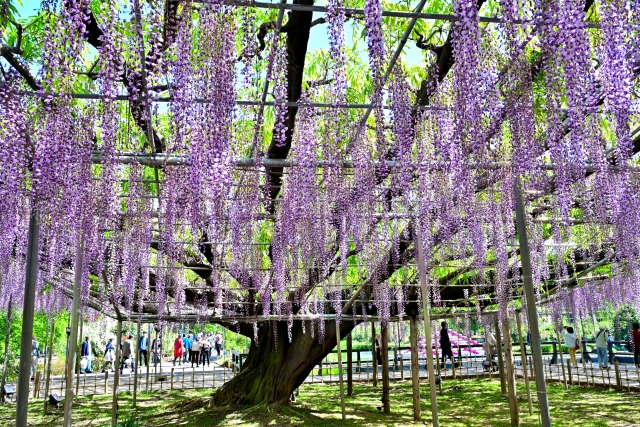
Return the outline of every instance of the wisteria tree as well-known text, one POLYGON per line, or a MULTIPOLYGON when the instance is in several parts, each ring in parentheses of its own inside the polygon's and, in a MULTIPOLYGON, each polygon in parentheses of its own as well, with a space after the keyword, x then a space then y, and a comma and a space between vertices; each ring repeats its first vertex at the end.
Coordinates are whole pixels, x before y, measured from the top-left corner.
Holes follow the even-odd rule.
POLYGON ((243 371, 215 393, 215 403, 285 403, 314 367, 336 346, 336 326, 342 337, 372 316, 384 326, 391 317, 418 317, 425 297, 437 313, 457 305, 470 318, 489 306, 505 317, 523 291, 514 219, 514 185, 525 189, 534 278, 540 299, 552 299, 558 322, 564 309, 582 318, 607 302, 638 306, 638 183, 634 156, 640 149, 634 91, 639 75, 640 8, 634 2, 577 0, 522 2, 456 0, 431 4, 330 0, 314 13, 312 0, 258 6, 244 2, 109 1, 45 1, 35 16, 21 17, 11 2, 0 5, 1 55, 0 114, 0 301, 18 301, 24 276, 28 217, 37 210, 42 228, 38 306, 49 311, 66 305, 70 294, 67 276, 81 247, 85 258, 82 287, 83 311, 110 307, 134 320, 153 314, 163 326, 187 318, 221 324, 253 339, 243 371), (429 276, 429 293, 422 296, 417 285, 416 235, 421 235, 429 276), (596 267, 613 278, 602 283, 579 275, 596 267), (445 21, 414 17, 411 12, 449 14, 445 21), (329 41, 320 48, 309 48, 319 38, 329 41), (607 298, 588 297, 594 288, 607 298))

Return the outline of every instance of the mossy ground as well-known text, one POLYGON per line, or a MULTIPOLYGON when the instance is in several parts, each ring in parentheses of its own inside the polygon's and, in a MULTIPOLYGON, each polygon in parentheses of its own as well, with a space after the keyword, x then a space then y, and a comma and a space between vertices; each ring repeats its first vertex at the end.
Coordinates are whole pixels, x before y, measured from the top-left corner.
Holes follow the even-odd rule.
MULTIPOLYGON (((135 417, 144 426, 295 426, 385 426, 430 425, 430 408, 428 388, 422 383, 422 422, 413 424, 411 385, 409 381, 391 383, 391 415, 385 415, 375 408, 380 405, 381 389, 370 384, 354 384, 354 396, 346 398, 347 422, 341 420, 339 389, 337 385, 304 385, 296 402, 286 407, 240 406, 210 409, 206 403, 213 390, 197 390, 145 393, 138 394, 138 409, 132 409, 132 395, 120 394, 120 421, 135 417)), ((565 392, 563 385, 551 384, 548 389, 552 420, 556 426, 628 426, 639 425, 636 407, 640 402, 640 394, 574 387, 565 392)), ((443 385, 443 393, 438 399, 441 426, 506 426, 510 425, 507 399, 501 396, 499 382, 488 380, 471 380, 467 381, 446 381, 443 385)), ((111 396, 79 397, 74 409, 74 426, 105 426, 110 424, 111 396)), ((42 415, 43 403, 34 401, 30 406, 29 426, 58 426, 62 424, 62 410, 46 416, 42 415)), ((540 423, 534 409, 534 416, 529 416, 526 401, 519 401, 521 426, 536 426, 540 423)), ((15 404, 0 406, 0 425, 14 425, 15 404)), ((524 383, 518 383, 518 395, 524 397, 524 383)))

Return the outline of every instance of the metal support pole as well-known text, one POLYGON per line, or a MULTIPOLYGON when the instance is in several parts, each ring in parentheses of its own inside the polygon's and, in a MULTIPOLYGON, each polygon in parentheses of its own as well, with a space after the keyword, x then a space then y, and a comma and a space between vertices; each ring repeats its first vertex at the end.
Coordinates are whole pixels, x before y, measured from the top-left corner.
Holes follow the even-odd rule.
POLYGON ((115 355, 115 362, 116 368, 114 374, 114 381, 112 401, 112 418, 111 423, 112 427, 116 427, 118 414, 118 391, 120 376, 120 371, 121 357, 120 353, 121 349, 122 333, 122 319, 118 317, 117 330, 116 344, 115 355))
POLYGON ((135 345, 137 355, 138 363, 133 371, 134 377, 133 405, 135 409, 137 402, 138 378, 138 374, 139 366, 138 366, 141 360, 141 353, 139 347, 140 337, 141 333, 140 331, 141 327, 140 322, 137 322, 136 338, 135 345))
POLYGON ((23 316, 19 366, 19 376, 17 400, 16 417, 16 427, 27 427, 27 421, 31 358, 35 303, 36 284, 38 272, 39 234, 40 234, 38 209, 32 208, 28 231, 28 241, 26 267, 24 295, 23 316))
MULTIPOLYGON (((76 371, 76 381, 74 398, 76 397, 75 396, 79 395, 80 373, 81 369, 80 368, 81 357, 76 353, 75 359, 76 371)), ((78 335, 79 339, 82 344, 83 340, 83 319, 81 316, 79 320, 80 328, 78 335)))
POLYGON ((67 358, 67 367, 66 365, 67 378, 64 403, 64 427, 71 427, 72 410, 72 406, 74 398, 74 392, 73 388, 75 361, 77 353, 79 312, 80 294, 83 267, 84 247, 84 242, 81 236, 79 240, 74 269, 74 289, 72 305, 71 322, 71 332, 69 338, 69 350, 67 358))
POLYGON ((376 341, 375 322, 371 321, 372 344, 372 359, 373 373, 372 371, 373 379, 373 387, 377 386, 378 374, 377 354, 376 345, 376 341))
POLYGON ((347 338, 347 395, 352 397, 353 391, 353 373, 352 342, 352 335, 350 332, 347 338))
POLYGON ((47 363, 47 359, 46 355, 48 355, 47 347, 48 347, 49 338, 50 326, 50 322, 53 321, 53 318, 48 318, 47 320, 47 324, 45 337, 44 346, 44 352, 45 356, 43 364, 43 376, 46 376, 47 363))
POLYGON ((556 335, 558 343, 558 349, 561 367, 563 378, 564 386, 566 391, 568 390, 568 386, 567 379, 564 362, 564 358, 562 350, 562 344, 560 340, 560 336, 558 331, 556 331, 556 335))
MULTIPOLYGON (((148 350, 147 351, 147 356, 145 360, 146 366, 146 380, 145 391, 149 393, 149 357, 150 347, 151 346, 147 345, 148 350)), ((148 327, 148 334, 149 340, 151 337, 151 324, 149 324, 148 327)))
POLYGON ((343 372, 342 367, 342 360, 340 330, 340 325, 335 321, 336 334, 337 344, 338 366, 338 371, 340 390, 341 406, 342 416, 342 420, 345 421, 346 419, 346 413, 344 395, 343 372))
POLYGON ((519 181, 517 177, 514 183, 514 195, 516 206, 516 218, 519 241, 524 288, 527 305, 527 311, 531 336, 531 350, 534 363, 536 386, 542 427, 549 427, 552 425, 550 416, 541 347, 541 339, 539 329, 537 308, 532 278, 531 261, 526 227, 524 206, 519 181))
POLYGON ((498 355, 499 375, 501 387, 501 394, 506 395, 507 393, 506 381, 505 374, 505 370, 502 345, 502 341, 501 334, 499 326, 498 318, 496 316, 494 324, 496 331, 495 338, 496 336, 496 344, 498 355))
POLYGON ((505 352, 507 369, 506 373, 508 385, 508 394, 510 413, 511 426, 519 426, 519 419, 517 399, 516 381, 514 361, 513 358, 513 351, 510 330, 510 322, 508 317, 504 317, 502 321, 504 336, 505 352))
POLYGON ((435 379, 434 362, 432 347, 432 338, 430 312, 430 308, 428 302, 428 295, 426 285, 426 268, 421 235, 420 226, 417 222, 415 229, 416 229, 416 241, 420 282, 422 296, 423 314, 425 329, 427 363, 429 379, 432 417, 432 427, 439 427, 439 421, 437 401, 437 395, 435 379))
POLYGON ((526 348, 523 339, 520 311, 516 311, 516 318, 521 354, 521 361, 523 368, 523 375, 524 377, 529 409, 529 414, 532 415, 533 413, 532 401, 531 394, 529 377, 527 365, 526 348))
POLYGON ((51 369, 52 351, 54 339, 55 329, 55 319, 56 318, 52 317, 51 324, 51 333, 49 339, 47 358, 48 360, 47 364, 46 373, 44 403, 44 414, 47 415, 48 404, 48 400, 51 377, 51 369))
MULTIPOLYGON (((0 402, 5 403, 6 401, 6 396, 4 392, 4 388, 6 384, 7 371, 8 363, 8 354, 10 338, 10 330, 12 321, 14 317, 13 314, 14 311, 12 294, 10 292, 9 297, 8 305, 6 313, 6 329, 4 347, 4 354, 2 374, 2 378, 0 382, 0 402)), ((0 284, 1 286, 1 279, 0 284)))
POLYGON ((382 395, 383 411, 386 415, 390 413, 390 377, 389 370, 388 347, 388 323, 381 325, 381 342, 382 364, 382 395))
POLYGON ((417 345, 418 337, 418 324, 416 316, 410 316, 410 335, 411 357, 411 370, 412 384, 413 406, 414 421, 420 421, 421 415, 420 399, 419 380, 418 343, 417 345))
POLYGON ((401 339, 400 330, 400 322, 398 322, 397 325, 397 336, 396 345, 397 349, 395 357, 396 357, 396 362, 399 357, 399 359, 401 378, 404 382, 404 371, 403 356, 400 349, 400 343, 401 339))

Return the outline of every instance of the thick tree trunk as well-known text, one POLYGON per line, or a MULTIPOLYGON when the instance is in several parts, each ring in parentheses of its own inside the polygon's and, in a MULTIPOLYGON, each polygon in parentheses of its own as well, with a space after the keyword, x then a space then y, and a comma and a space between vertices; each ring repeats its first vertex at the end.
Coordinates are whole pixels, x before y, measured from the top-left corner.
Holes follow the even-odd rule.
MULTIPOLYGON (((288 403, 292 392, 302 383, 311 371, 337 345, 335 324, 333 320, 326 322, 323 344, 319 343, 317 325, 314 321, 314 338, 311 337, 309 323, 306 324, 306 330, 303 334, 301 322, 295 320, 292 327, 292 341, 288 342, 287 321, 273 322, 263 322, 259 323, 258 342, 252 341, 248 356, 240 373, 230 381, 216 391, 213 401, 213 405, 226 405, 239 403, 284 405, 288 403), (278 329, 274 335, 274 327, 278 329)), ((341 324, 341 336, 347 336, 354 326, 351 321, 344 320, 341 324)))

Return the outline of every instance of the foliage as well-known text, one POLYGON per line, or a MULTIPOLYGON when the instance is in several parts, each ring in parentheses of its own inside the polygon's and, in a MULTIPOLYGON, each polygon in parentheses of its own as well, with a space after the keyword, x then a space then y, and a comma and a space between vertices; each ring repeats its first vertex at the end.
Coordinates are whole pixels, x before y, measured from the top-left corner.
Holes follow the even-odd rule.
MULTIPOLYGON (((22 312, 15 309, 10 329, 9 354, 9 358, 14 359, 18 357, 20 352, 20 345, 22 329, 22 312)), ((68 315, 65 311, 54 316, 55 325, 54 348, 54 353, 61 355, 65 354, 66 342, 66 329, 68 322, 68 315)), ((42 351, 45 347, 45 339, 47 335, 47 331, 50 317, 41 312, 34 315, 34 330, 33 334, 39 343, 39 347, 42 351)), ((7 315, 6 311, 0 315, 0 332, 4 335, 7 323, 7 315)), ((0 355, 4 353, 4 339, 0 339, 0 355)))

